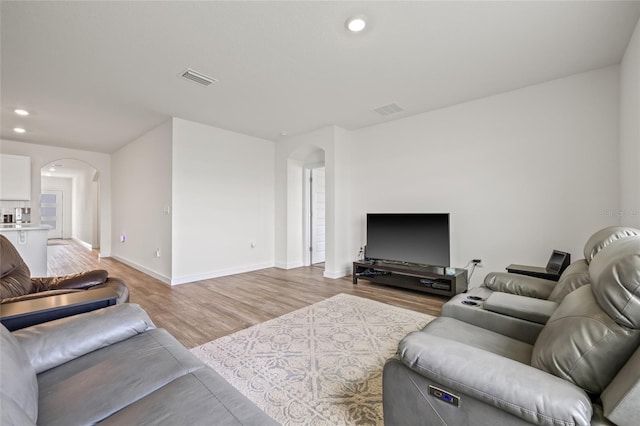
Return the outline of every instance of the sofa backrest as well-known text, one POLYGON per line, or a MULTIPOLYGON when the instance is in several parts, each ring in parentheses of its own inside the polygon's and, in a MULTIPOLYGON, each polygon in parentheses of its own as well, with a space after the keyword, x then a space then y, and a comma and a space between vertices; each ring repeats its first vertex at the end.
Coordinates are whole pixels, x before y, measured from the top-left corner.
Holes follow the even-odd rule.
POLYGON ((570 381, 592 394, 599 395, 610 383, 629 359, 640 343, 640 237, 628 237, 612 242, 602 249, 589 265, 589 273, 592 284, 581 287, 567 295, 544 327, 534 345, 531 362, 533 366, 570 381))
POLYGON ((597 253, 609 244, 622 238, 633 236, 640 236, 640 230, 634 228, 622 226, 611 226, 602 229, 594 233, 586 242, 584 248, 584 259, 589 263, 593 260, 597 253))
POLYGON ((563 272, 548 298, 548 300, 559 303, 570 293, 578 288, 590 283, 589 272, 589 266, 585 259, 581 259, 571 263, 563 272))
POLYGON ((640 329, 640 236, 635 236, 622 239, 608 245, 591 263, 589 269, 590 277, 594 294, 600 305, 617 323, 629 328, 640 329))
POLYGON ((0 234, 0 298, 5 298, 21 296, 30 293, 33 288, 30 271, 28 267, 14 246, 4 235, 0 234))
POLYGON ((619 226, 611 226, 602 229, 594 233, 586 242, 584 248, 584 259, 576 260, 564 270, 548 299, 557 303, 561 302, 567 294, 591 282, 589 274, 589 265, 599 252, 609 244, 620 239, 640 235, 640 230, 635 228, 619 226))
POLYGON ((35 372, 26 353, 18 341, 5 327, 0 325, 0 403, 2 407, 1 424, 35 424, 38 416, 38 386, 35 372))

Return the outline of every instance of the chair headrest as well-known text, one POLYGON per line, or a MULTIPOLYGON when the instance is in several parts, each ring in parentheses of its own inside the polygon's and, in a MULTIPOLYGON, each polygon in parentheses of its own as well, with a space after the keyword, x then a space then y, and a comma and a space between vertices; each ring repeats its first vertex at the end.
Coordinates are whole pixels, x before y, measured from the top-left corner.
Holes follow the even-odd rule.
POLYGON ((3 278, 8 275, 12 272, 23 262, 22 258, 16 249, 10 241, 4 235, 0 234, 0 278, 3 278))
POLYGON ((601 250, 591 263, 589 267, 589 272, 592 285, 592 290, 600 306, 620 325, 635 329, 640 329, 640 236, 634 236, 620 239, 609 244, 601 250))
POLYGON ((5 236, 0 234, 0 299, 21 296, 33 292, 33 283, 30 277, 31 275, 28 267, 17 250, 13 245, 5 236))
POLYGON ((620 226, 611 226, 602 229, 594 233, 587 241, 584 247, 584 257, 589 264, 596 255, 605 247, 614 241, 627 237, 640 235, 640 230, 635 228, 620 226))

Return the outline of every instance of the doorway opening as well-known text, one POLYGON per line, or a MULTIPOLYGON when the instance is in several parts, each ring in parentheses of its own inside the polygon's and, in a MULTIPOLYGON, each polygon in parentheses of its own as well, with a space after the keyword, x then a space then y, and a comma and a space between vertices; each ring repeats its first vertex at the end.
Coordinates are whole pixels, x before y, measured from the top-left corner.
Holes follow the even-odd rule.
POLYGON ((306 194, 305 201, 305 255, 304 264, 307 265, 324 267, 326 251, 326 227, 325 218, 326 202, 325 179, 325 168, 323 164, 322 166, 309 167, 305 168, 304 178, 305 182, 304 193, 306 194))
POLYGON ((52 226, 48 236, 49 239, 74 239, 86 247, 95 249, 100 247, 99 219, 99 197, 100 175, 96 168, 81 160, 67 158, 54 161, 45 165, 41 169, 40 223, 52 226))

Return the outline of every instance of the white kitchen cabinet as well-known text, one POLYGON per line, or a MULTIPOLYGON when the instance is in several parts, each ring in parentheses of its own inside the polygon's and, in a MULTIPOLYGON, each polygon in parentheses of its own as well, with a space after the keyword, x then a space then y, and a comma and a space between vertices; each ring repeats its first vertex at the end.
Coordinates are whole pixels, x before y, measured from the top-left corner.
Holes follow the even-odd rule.
POLYGON ((31 161, 30 157, 24 156, 4 154, 0 154, 0 200, 9 200, 28 201, 31 197, 31 161))

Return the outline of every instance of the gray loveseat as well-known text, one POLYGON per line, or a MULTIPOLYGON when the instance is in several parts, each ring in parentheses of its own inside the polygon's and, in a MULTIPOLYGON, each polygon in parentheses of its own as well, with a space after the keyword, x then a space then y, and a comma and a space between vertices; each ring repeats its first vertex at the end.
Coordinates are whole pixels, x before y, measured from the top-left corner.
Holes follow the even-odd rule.
POLYGON ((137 304, 123 304, 34 326, 10 333, 6 328, 0 326, 0 425, 70 425, 108 424, 131 425, 155 424, 178 425, 264 425, 277 424, 214 371, 202 363, 165 330, 156 328, 147 315, 137 304))

